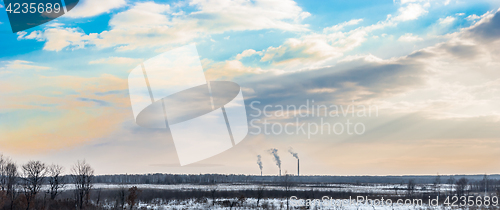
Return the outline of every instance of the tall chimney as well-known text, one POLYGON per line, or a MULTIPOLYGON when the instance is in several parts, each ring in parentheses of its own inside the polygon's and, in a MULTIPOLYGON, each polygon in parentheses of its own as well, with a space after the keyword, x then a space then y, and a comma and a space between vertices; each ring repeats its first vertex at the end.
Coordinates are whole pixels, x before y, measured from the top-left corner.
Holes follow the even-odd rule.
POLYGON ((300 171, 299 170, 300 168, 299 159, 296 160, 298 161, 297 164, 298 162, 297 169, 297 176, 300 176, 300 171))

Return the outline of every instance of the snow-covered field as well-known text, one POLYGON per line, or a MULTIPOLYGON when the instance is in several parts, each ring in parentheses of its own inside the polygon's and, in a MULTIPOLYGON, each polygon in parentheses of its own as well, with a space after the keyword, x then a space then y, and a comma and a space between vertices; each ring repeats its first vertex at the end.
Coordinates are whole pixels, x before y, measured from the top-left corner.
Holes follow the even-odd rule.
MULTIPOLYGON (((232 199, 217 200, 217 204, 213 205, 211 200, 206 200, 204 203, 193 199, 180 201, 173 201, 165 202, 159 201, 155 203, 139 203, 138 207, 141 209, 164 210, 169 209, 210 209, 214 210, 231 209, 287 209, 286 200, 284 199, 261 199, 258 208, 257 205, 257 199, 252 198, 246 199, 243 201, 239 201, 236 198, 231 200, 232 199), (231 208, 230 206, 220 205, 220 203, 225 201, 230 202, 238 202, 231 208)), ((425 204, 420 206, 396 205, 398 204, 390 205, 369 205, 363 204, 341 205, 333 205, 322 203, 317 204, 313 203, 308 208, 304 205, 294 205, 290 200, 290 209, 314 209, 353 210, 467 210, 475 208, 461 208, 457 207, 453 208, 442 206, 431 207, 425 204)), ((496 207, 484 208, 487 209, 499 209, 496 207)), ((112 204, 107 207, 112 208, 112 204)))
MULTIPOLYGON (((401 194, 407 186, 404 184, 368 184, 364 185, 342 184, 316 184, 314 185, 304 184, 290 187, 289 190, 294 191, 309 191, 313 189, 317 191, 345 192, 360 193, 387 194, 396 194, 396 190, 401 194)), ((133 186, 136 186, 141 189, 152 189, 175 190, 187 191, 192 190, 196 190, 209 191, 216 186, 218 191, 229 191, 252 190, 256 190, 263 185, 249 184, 240 184, 236 183, 230 184, 222 183, 224 184, 210 185, 178 184, 172 185, 142 184, 94 184, 93 189, 110 189, 129 188, 133 186)), ((423 192, 434 192, 436 188, 432 185, 417 185, 414 191, 423 192)), ((277 185, 265 185, 265 190, 283 190, 283 186, 277 185)), ((445 192, 451 189, 449 185, 445 184, 441 184, 438 190, 445 192)), ((74 185, 66 185, 64 190, 70 190, 74 189, 74 185)))
MULTIPOLYGON (((139 209, 153 209, 157 210, 170 209, 214 209, 212 210, 225 209, 287 209, 287 202, 285 198, 265 198, 260 200, 257 206, 257 198, 216 198, 215 205, 212 199, 204 197, 205 198, 196 198, 179 200, 173 199, 154 199, 153 201, 146 203, 139 201, 138 205, 139 209)), ((469 210, 483 209, 481 208, 462 208, 456 207, 452 208, 441 205, 437 206, 429 206, 426 201, 419 205, 412 205, 398 204, 396 200, 392 200, 390 204, 386 202, 373 205, 368 203, 357 203, 356 199, 354 196, 352 201, 348 202, 345 200, 327 200, 329 201, 317 200, 313 201, 309 200, 290 200, 291 209, 318 209, 353 210, 458 210, 465 209, 469 210)), ((330 192, 334 192, 367 193, 380 198, 389 195, 396 199, 401 198, 406 192, 407 184, 364 184, 360 185, 352 184, 300 184, 289 188, 292 192, 301 191, 330 192)), ((283 191, 284 187, 279 185, 267 184, 266 185, 229 183, 220 183, 222 184, 210 185, 180 184, 170 185, 144 184, 129 185, 125 184, 94 184, 93 189, 111 190, 116 189, 127 189, 136 185, 139 189, 174 190, 179 192, 196 190, 201 191, 207 191, 216 190, 217 192, 226 191, 233 191, 256 190, 262 187, 267 191, 276 190, 283 191)), ((415 186, 415 193, 435 192, 438 189, 443 192, 448 192, 453 189, 450 185, 442 184, 438 186, 419 184, 415 186)), ((109 209, 114 209, 117 204, 116 199, 106 200, 100 204, 109 209)), ((67 185, 64 190, 70 190, 74 189, 74 185, 67 185)), ((487 209, 497 210, 500 208, 491 206, 487 209)))

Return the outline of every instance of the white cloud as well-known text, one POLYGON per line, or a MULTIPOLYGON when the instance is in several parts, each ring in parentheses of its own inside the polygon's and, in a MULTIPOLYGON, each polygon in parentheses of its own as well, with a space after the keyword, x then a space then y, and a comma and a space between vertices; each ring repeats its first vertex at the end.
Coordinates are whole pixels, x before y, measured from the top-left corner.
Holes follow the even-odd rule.
POLYGON ((28 33, 24 31, 21 31, 16 33, 18 36, 18 38, 16 39, 20 40, 24 39, 24 38, 27 34, 28 33))
POLYGON ((56 47, 46 47, 45 50, 56 50, 73 45, 79 48, 89 43, 101 48, 118 46, 117 50, 131 50, 143 47, 157 48, 161 47, 168 48, 172 45, 184 44, 192 41, 197 38, 204 37, 229 31, 259 30, 266 29, 276 29, 288 31, 307 31, 307 26, 299 22, 311 15, 303 10, 292 0, 281 1, 277 0, 261 0, 251 1, 247 0, 231 1, 199 0, 194 0, 188 4, 198 10, 187 14, 182 11, 173 14, 169 5, 151 2, 137 3, 129 9, 113 16, 108 25, 112 28, 99 34, 85 35, 79 30, 66 29, 66 33, 71 30, 73 36, 65 35, 71 40, 53 40, 52 44, 59 43, 56 47))
MULTIPOLYGON (((266 91, 284 97, 290 94, 298 101, 305 90, 309 93, 323 94, 325 100, 333 98, 337 100, 344 100, 354 98, 358 101, 382 102, 379 108, 407 114, 416 113, 425 118, 434 120, 450 119, 469 120, 473 118, 487 118, 495 117, 498 124, 500 101, 500 74, 498 70, 500 66, 498 49, 500 44, 497 30, 488 30, 498 26, 499 20, 491 14, 472 27, 458 32, 449 40, 415 52, 407 56, 383 60, 372 55, 358 56, 349 56, 339 61, 337 65, 315 70, 315 72, 287 74, 287 83, 292 85, 266 91), (350 87, 343 87, 340 82, 350 82, 350 87), (486 42, 482 42, 485 36, 492 37, 486 42)), ((412 33, 402 37, 415 37, 412 33)), ((256 89, 256 93, 264 91, 256 89)), ((272 82, 277 83, 278 79, 272 82)))
POLYGON ((43 35, 44 34, 40 31, 33 31, 28 35, 27 36, 27 32, 23 31, 19 32, 17 32, 18 38, 17 38, 18 40, 27 39, 36 39, 38 41, 42 41, 44 40, 43 35))
POLYGON ((346 62, 361 61, 361 60, 365 62, 372 63, 383 63, 384 61, 384 60, 373 55, 371 54, 367 54, 369 55, 353 55, 347 56, 339 61, 339 63, 346 62))
MULTIPOLYGON (((404 102, 404 106, 397 108, 408 112, 423 111, 427 113, 426 117, 435 119, 454 118, 460 118, 465 119, 473 117, 498 116, 498 108, 500 104, 500 75, 497 70, 500 66, 498 52, 500 42, 490 40, 486 42, 482 41, 489 31, 484 32, 484 27, 494 27, 499 23, 489 14, 478 23, 469 28, 454 34, 451 40, 417 51, 406 57, 398 59, 411 64, 420 63, 428 76, 425 85, 420 88, 415 88, 410 92, 389 100, 397 103, 404 102)), ((493 39, 498 41, 498 35, 493 39)))
MULTIPOLYGON (((261 61, 264 62, 271 61, 275 65, 286 65, 286 68, 301 66, 311 66, 313 63, 327 59, 337 58, 343 55, 342 49, 339 47, 335 47, 328 43, 327 36, 323 35, 314 34, 305 36, 299 39, 293 38, 287 40, 283 45, 276 47, 270 47, 266 49, 261 61)), ((344 47, 351 44, 355 41, 346 41, 346 43, 342 43, 344 47)), ((351 36, 342 40, 348 40, 351 36)))
POLYGON ((417 0, 401 0, 401 4, 405 4, 419 1, 417 0))
POLYGON ((196 27, 196 22, 192 21, 186 21, 173 16, 171 21, 169 18, 170 6, 166 4, 159 4, 152 2, 137 3, 131 8, 123 12, 121 12, 113 16, 109 23, 111 29, 100 33, 92 41, 97 47, 104 48, 108 47, 119 46, 118 50, 132 50, 141 47, 156 47, 171 44, 182 44, 200 36, 200 31, 196 27))
POLYGON ((311 15, 303 11, 293 0, 258 0, 252 1, 246 0, 230 1, 208 0, 192 0, 189 5, 199 8, 199 10, 190 14, 190 17, 197 20, 199 27, 204 27, 213 31, 244 30, 279 29, 289 31, 302 31, 307 30, 305 25, 298 24, 303 19, 311 15))
POLYGON ((57 20, 50 22, 45 26, 50 27, 60 27, 64 26, 64 24, 57 22, 57 20))
POLYGON ((352 19, 352 20, 344 22, 340 24, 335 25, 330 27, 324 28, 323 31, 325 33, 329 33, 342 30, 345 26, 356 25, 363 21, 363 19, 352 19))
POLYGON ((109 23, 110 26, 114 27, 114 29, 134 29, 132 30, 148 29, 155 26, 169 26, 170 22, 167 15, 170 10, 170 6, 165 4, 157 4, 153 2, 147 2, 143 3, 137 3, 131 8, 126 11, 117 14, 113 16, 109 23))
POLYGON ((96 37, 96 34, 87 35, 82 31, 78 29, 74 28, 49 28, 43 34, 44 39, 45 37, 46 42, 43 49, 50 51, 59 51, 66 47, 71 46, 75 49, 82 48, 91 40, 96 37))
POLYGON ((410 3, 423 2, 429 1, 427 0, 400 0, 400 4, 402 5, 410 3))
POLYGON ((47 28, 44 32, 38 31, 33 31, 28 36, 26 32, 17 32, 18 40, 27 39, 35 39, 38 41, 46 41, 43 49, 50 51, 59 51, 65 48, 70 46, 74 49, 82 48, 95 38, 96 34, 87 35, 79 29, 75 28, 68 28, 57 27, 53 28, 47 28))
POLYGON ((15 60, 13 61, 8 61, 4 67, 0 67, 0 70, 29 70, 27 69, 34 70, 47 70, 51 68, 49 67, 33 65, 33 62, 21 60, 15 60))
POLYGON ((138 59, 123 57, 108 57, 110 58, 106 58, 90 61, 89 64, 107 64, 122 65, 137 64, 141 62, 142 60, 143 59, 138 59))
MULTIPOLYGON (((297 70, 304 68, 312 69, 320 67, 327 61, 342 57, 344 53, 352 50, 360 46, 366 41, 369 34, 374 31, 383 29, 387 27, 397 26, 399 22, 411 20, 415 19, 426 13, 422 6, 415 4, 410 4, 400 9, 398 16, 388 15, 386 20, 378 22, 372 25, 360 27, 347 32, 338 31, 345 26, 358 24, 363 19, 356 19, 323 29, 324 34, 320 34, 312 33, 299 38, 289 39, 283 44, 277 47, 270 47, 264 51, 264 55, 261 60, 262 62, 271 61, 275 65, 281 65, 281 68, 297 70)), ((388 34, 382 34, 381 37, 386 37, 388 34)), ((421 38, 411 37, 419 40, 421 38)))
MULTIPOLYGON (((271 61, 272 65, 278 65, 280 69, 291 71, 306 69, 313 69, 321 67, 330 61, 342 57, 345 53, 354 49, 360 46, 366 41, 371 32, 389 27, 395 26, 399 23, 405 21, 414 20, 427 13, 423 6, 415 3, 409 3, 402 7, 398 11, 398 15, 394 16, 388 15, 386 20, 380 21, 372 25, 359 27, 347 32, 341 32, 340 30, 349 25, 355 25, 362 21, 362 19, 355 19, 330 27, 324 28, 323 34, 311 33, 308 35, 304 35, 299 38, 294 38, 286 40, 281 46, 275 47, 270 47, 263 51, 264 55, 261 59, 262 62, 266 62, 271 61)), ((423 39, 416 36, 407 36, 402 36, 401 41, 418 41, 423 39)), ((382 38, 388 35, 382 34, 382 38)))
POLYGON ((203 68, 206 69, 205 74, 207 81, 222 80, 228 80, 242 75, 251 74, 259 74, 265 72, 260 68, 247 67, 237 60, 231 60, 222 62, 212 63, 211 61, 203 60, 204 64, 203 68))
POLYGON ((399 15, 395 17, 394 16, 394 20, 399 21, 406 21, 418 19, 419 17, 424 15, 428 13, 428 11, 424 9, 423 5, 412 3, 410 5, 409 3, 406 7, 402 7, 398 9, 399 13, 399 15))
POLYGON ((368 31, 376 29, 372 28, 368 28, 362 27, 357 29, 346 32, 338 32, 330 34, 316 34, 314 33, 297 38, 292 38, 288 39, 281 45, 277 47, 270 47, 262 51, 263 55, 260 61, 263 62, 271 62, 272 66, 287 71, 294 71, 306 69, 313 69, 321 67, 328 61, 342 57, 346 51, 350 51, 359 46, 367 40, 368 31))
MULTIPOLYGON (((212 34, 223 33, 227 31, 259 30, 266 29, 276 29, 288 31, 308 31, 307 25, 301 24, 302 20, 311 15, 304 11, 292 0, 281 1, 277 0, 260 0, 252 1, 246 0, 232 1, 194 0, 188 4, 199 10, 186 14, 182 11, 176 11, 174 16, 170 5, 151 2, 136 3, 130 8, 113 16, 109 22, 110 30, 104 31, 99 34, 85 34, 82 30, 71 28, 62 28, 58 26, 49 27, 43 34, 36 34, 26 37, 20 35, 21 38, 43 40, 48 41, 43 49, 58 51, 66 47, 81 48, 87 45, 94 45, 100 48, 115 47, 119 50, 131 50, 144 47, 169 49, 173 45, 185 44, 201 37, 208 37, 212 34)), ((318 36, 313 33, 302 37, 309 37, 300 44, 295 40, 289 41, 296 46, 304 46, 304 53, 295 53, 311 58, 333 53, 337 56, 346 50, 351 50, 367 40, 368 33, 374 30, 378 30, 390 26, 396 26, 397 22, 417 19, 427 12, 421 4, 409 3, 399 9, 397 16, 388 16, 387 20, 365 27, 361 27, 346 33, 335 33, 346 26, 359 24, 363 19, 355 19, 324 29, 325 36, 318 36), (326 54, 320 51, 326 49, 326 54)), ((122 5, 115 0, 109 5, 122 5)), ((286 49, 295 49, 292 45, 286 49)), ((269 52, 265 60, 271 56, 269 52)), ((84 5, 93 3, 89 1, 84 5)))
POLYGON ((399 41, 406 42, 410 42, 420 41, 424 40, 416 35, 414 35, 410 33, 407 33, 403 35, 397 40, 399 41))
POLYGON ((109 12, 113 9, 119 8, 125 6, 127 1, 123 0, 104 0, 106 1, 98 0, 80 0, 80 1, 72 10, 67 13, 64 17, 78 18, 95 16, 100 14, 109 12))
POLYGON ((475 14, 471 14, 473 15, 469 15, 466 19, 470 21, 474 21, 475 20, 480 19, 480 16, 479 16, 475 14))
POLYGON ((314 89, 307 90, 308 93, 333 93, 338 90, 335 88, 316 88, 314 89))
POLYGON ((262 52, 258 52, 252 49, 249 49, 245 50, 241 53, 236 56, 236 60, 241 60, 242 58, 251 56, 256 54, 261 55, 262 55, 262 52))
POLYGON ((438 20, 439 24, 446 25, 453 23, 456 19, 455 17, 449 16, 445 18, 441 18, 438 20))
POLYGON ((306 19, 306 18, 311 16, 312 15, 308 12, 301 12, 299 16, 298 20, 302 20, 306 19))

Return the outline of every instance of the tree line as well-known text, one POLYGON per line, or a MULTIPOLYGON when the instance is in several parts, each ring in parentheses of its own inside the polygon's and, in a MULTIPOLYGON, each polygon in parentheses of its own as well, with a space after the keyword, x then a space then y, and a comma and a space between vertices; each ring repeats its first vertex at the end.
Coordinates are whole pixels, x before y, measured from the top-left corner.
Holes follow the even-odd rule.
MULTIPOLYGON (((255 184, 266 183, 270 184, 280 182, 283 177, 264 175, 224 174, 177 174, 156 173, 152 174, 126 174, 104 175, 98 175, 94 177, 95 183, 116 184, 200 184, 233 183, 253 183, 255 184)), ((434 184, 436 180, 436 176, 296 176, 288 174, 289 181, 293 183, 309 184, 307 183, 316 184, 344 183, 347 184, 396 184, 407 183, 411 180, 416 184, 434 184)), ((453 180, 453 184, 461 178, 465 178, 471 183, 483 183, 484 175, 439 175, 441 184, 448 184, 449 180, 453 180)), ((485 184, 490 185, 489 189, 492 189, 499 184, 495 181, 500 180, 500 175, 488 175, 488 180, 493 180, 485 184)))
POLYGON ((89 204, 90 198, 90 191, 93 185, 94 169, 84 160, 78 161, 71 167, 69 176, 64 174, 64 167, 56 164, 46 164, 39 161, 30 161, 21 165, 16 164, 11 158, 4 156, 0 153, 0 209, 11 210, 24 209, 28 210, 35 209, 62 209, 55 206, 66 205, 72 206, 71 209, 83 209, 89 204), (57 198, 61 193, 64 187, 70 184, 74 185, 74 198, 63 201, 58 201, 57 198))

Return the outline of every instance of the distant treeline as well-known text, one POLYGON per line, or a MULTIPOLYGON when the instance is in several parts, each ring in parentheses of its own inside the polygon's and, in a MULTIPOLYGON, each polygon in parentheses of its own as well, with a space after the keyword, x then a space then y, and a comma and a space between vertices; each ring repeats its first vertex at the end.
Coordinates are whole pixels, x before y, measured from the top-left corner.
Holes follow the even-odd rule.
MULTIPOLYGON (((185 174, 163 174, 157 173, 155 174, 140 174, 102 175, 98 175, 94 177, 94 183, 119 184, 203 184, 226 183, 275 183, 280 182, 281 177, 277 176, 236 175, 232 174, 228 175, 224 174, 185 174)), ((424 176, 290 176, 290 182, 299 183, 337 183, 360 184, 367 183, 396 184, 407 183, 411 180, 418 184, 435 184, 438 175, 430 176, 424 176)), ((439 175, 441 184, 451 183, 464 177, 471 182, 482 181, 485 175, 439 175)), ((500 175, 496 174, 487 176, 487 180, 492 180, 492 183, 500 179, 500 175)))

